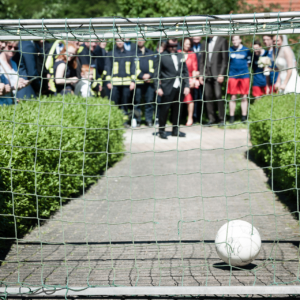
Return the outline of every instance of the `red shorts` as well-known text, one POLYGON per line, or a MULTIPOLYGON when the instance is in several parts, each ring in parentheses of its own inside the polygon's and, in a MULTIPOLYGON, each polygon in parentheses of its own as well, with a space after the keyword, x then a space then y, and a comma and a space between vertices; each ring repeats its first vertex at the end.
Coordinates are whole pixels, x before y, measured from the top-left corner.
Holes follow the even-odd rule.
POLYGON ((244 78, 240 79, 233 78, 229 78, 228 83, 227 93, 232 95, 236 95, 238 94, 242 95, 246 95, 249 93, 250 79, 251 78, 244 78))
POLYGON ((252 86, 252 95, 255 97, 259 97, 263 95, 266 95, 266 86, 262 87, 258 86, 252 86))
POLYGON ((275 87, 275 84, 271 85, 269 85, 270 93, 270 94, 275 93, 277 93, 277 91, 275 87))

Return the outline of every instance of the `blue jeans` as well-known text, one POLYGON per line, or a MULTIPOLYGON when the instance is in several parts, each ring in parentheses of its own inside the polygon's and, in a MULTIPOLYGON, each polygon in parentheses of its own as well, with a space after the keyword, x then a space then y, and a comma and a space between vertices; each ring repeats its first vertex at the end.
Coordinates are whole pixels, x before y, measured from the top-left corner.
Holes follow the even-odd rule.
POLYGON ((115 105, 117 105, 121 110, 122 108, 123 113, 127 115, 128 113, 128 107, 129 103, 128 102, 130 94, 129 86, 119 86, 113 85, 111 92, 111 100, 114 101, 115 105))
MULTIPOLYGON (((144 95, 145 105, 145 119, 147 123, 150 122, 152 123, 153 114, 154 110, 154 99, 155 101, 154 85, 151 83, 145 83, 143 84, 138 84, 136 85, 135 98, 135 104, 134 108, 138 113, 140 117, 141 115, 141 104, 142 98, 144 95)), ((137 118, 137 122, 141 123, 141 117, 137 118)))
POLYGON ((12 98, 4 98, 0 97, 0 106, 7 105, 13 105, 14 103, 14 99, 12 98))

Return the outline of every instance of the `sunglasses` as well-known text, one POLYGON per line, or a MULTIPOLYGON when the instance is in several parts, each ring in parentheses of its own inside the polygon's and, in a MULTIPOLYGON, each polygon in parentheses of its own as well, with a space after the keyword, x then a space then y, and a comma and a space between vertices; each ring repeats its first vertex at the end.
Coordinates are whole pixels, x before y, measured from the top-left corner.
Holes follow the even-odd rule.
POLYGON ((17 46, 7 45, 8 50, 13 50, 11 49, 18 50, 19 48, 17 46))
POLYGON ((173 48, 177 48, 178 44, 169 44, 168 47, 173 48))

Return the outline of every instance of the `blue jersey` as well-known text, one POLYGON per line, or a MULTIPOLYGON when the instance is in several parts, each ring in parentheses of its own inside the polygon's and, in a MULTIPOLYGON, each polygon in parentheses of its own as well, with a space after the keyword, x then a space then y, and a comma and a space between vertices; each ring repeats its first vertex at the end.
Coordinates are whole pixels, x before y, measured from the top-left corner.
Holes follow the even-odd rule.
POLYGON ((253 57, 253 66, 252 64, 253 72, 253 86, 265 87, 266 85, 267 84, 265 75, 263 74, 264 68, 260 68, 258 65, 258 63, 259 57, 264 56, 265 56, 267 51, 264 50, 264 53, 259 56, 258 56, 254 54, 253 57))
MULTIPOLYGON (((276 83, 278 76, 278 71, 270 71, 270 77, 269 75, 270 80, 270 84, 272 85, 276 83)), ((267 51, 266 56, 268 56, 270 59, 272 63, 271 66, 272 69, 275 68, 273 53, 273 48, 272 48, 267 51)))
POLYGON ((229 72, 229 77, 232 77, 237 79, 244 78, 250 78, 248 67, 248 64, 251 63, 251 54, 250 50, 246 47, 242 45, 241 44, 238 48, 230 47, 229 52, 230 59, 229 72))

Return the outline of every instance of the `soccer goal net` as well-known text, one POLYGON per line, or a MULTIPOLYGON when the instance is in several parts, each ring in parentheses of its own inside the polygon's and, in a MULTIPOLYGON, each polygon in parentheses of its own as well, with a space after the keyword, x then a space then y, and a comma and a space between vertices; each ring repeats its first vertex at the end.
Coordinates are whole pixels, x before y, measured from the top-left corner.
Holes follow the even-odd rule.
POLYGON ((300 44, 300 12, 148 18, 51 19, 35 20, 0 20, 0 296, 4 298, 23 297, 123 296, 218 295, 300 295, 299 266, 299 152, 300 83, 299 70, 300 44))

